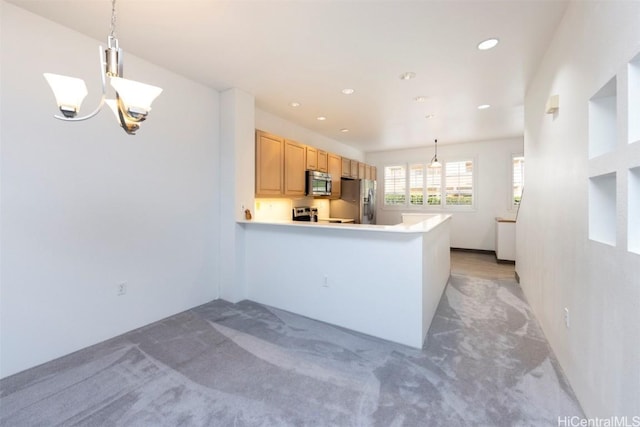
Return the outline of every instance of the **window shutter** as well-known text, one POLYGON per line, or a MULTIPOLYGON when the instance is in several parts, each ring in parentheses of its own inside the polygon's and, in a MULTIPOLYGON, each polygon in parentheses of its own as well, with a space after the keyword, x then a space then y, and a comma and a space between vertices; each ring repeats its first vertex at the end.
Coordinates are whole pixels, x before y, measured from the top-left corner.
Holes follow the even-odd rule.
POLYGON ((388 166, 384 168, 384 205, 401 205, 406 204, 406 166, 388 166))

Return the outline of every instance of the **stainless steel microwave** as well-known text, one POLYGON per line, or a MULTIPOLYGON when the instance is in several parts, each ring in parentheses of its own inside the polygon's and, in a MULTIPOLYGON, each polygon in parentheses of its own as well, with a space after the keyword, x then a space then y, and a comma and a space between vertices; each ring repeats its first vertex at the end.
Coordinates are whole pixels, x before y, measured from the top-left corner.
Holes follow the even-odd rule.
POLYGON ((324 196, 331 195, 331 188, 332 184, 331 179, 331 175, 327 173, 323 172, 308 170, 306 173, 306 194, 312 196, 324 196))

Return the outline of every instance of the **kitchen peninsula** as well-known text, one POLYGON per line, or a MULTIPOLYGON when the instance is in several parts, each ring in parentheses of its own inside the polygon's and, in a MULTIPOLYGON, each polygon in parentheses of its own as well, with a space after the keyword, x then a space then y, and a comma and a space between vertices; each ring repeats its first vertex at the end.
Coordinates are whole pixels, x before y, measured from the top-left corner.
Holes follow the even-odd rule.
POLYGON ((421 348, 450 273, 449 237, 450 215, 425 215, 421 220, 391 225, 312 223, 285 221, 239 221, 245 231, 246 295, 247 299, 339 326, 417 348, 421 348))

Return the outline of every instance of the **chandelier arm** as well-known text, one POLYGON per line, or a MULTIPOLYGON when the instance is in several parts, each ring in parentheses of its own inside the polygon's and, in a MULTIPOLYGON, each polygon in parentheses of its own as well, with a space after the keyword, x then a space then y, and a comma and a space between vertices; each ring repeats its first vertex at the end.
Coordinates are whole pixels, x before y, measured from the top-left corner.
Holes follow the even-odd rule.
POLYGON ((121 126, 127 134, 131 135, 135 135, 135 132, 139 129, 139 125, 137 123, 142 121, 146 118, 137 119, 126 113, 126 107, 122 101, 118 93, 116 91, 116 100, 118 116, 121 126), (128 120, 131 123, 127 123, 128 120))
POLYGON ((101 75, 102 95, 98 105, 94 111, 84 116, 80 117, 66 117, 58 115, 54 115, 55 118, 60 120, 67 121, 83 121, 93 117, 99 113, 104 105, 106 97, 106 79, 105 72, 106 62, 104 59, 104 48, 101 46, 99 46, 99 54, 101 75))

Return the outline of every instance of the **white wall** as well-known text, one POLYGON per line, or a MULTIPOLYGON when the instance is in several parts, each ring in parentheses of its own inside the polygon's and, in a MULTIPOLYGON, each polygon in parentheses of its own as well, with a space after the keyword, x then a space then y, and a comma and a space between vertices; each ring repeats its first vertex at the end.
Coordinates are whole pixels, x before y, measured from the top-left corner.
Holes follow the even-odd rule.
POLYGON ((247 293, 248 299, 364 333, 419 348, 423 343, 437 306, 450 274, 449 253, 449 224, 447 220, 427 232, 399 232, 368 229, 350 229, 344 226, 262 224, 254 222, 245 224, 247 293))
MULTIPOLYGON (((126 55, 126 76, 165 88, 137 136, 125 135, 108 109, 88 121, 76 123, 63 123, 52 117, 56 110, 54 98, 41 73, 46 71, 85 78, 92 95, 99 91, 98 45, 106 43, 84 36, 1 1, 1 177, 1 220, 0 373, 3 377, 203 303, 217 297, 219 200, 218 196, 219 104, 218 93, 132 56, 126 55), (116 287, 119 282, 127 282, 127 295, 116 297, 116 287)), ((89 95, 82 110, 90 111, 96 103, 96 96, 89 95)))
POLYGON ((629 199, 638 195, 630 192, 627 179, 630 168, 640 166, 640 142, 629 144, 627 125, 638 122, 640 117, 627 115, 629 102, 640 103, 640 95, 629 98, 627 90, 627 64, 640 50, 640 2, 571 2, 530 87, 526 96, 525 122, 526 187, 517 225, 517 268, 524 291, 588 417, 640 416, 640 255, 627 250, 628 221, 638 223, 640 215, 632 216, 628 213, 629 199), (589 100, 606 83, 617 74, 617 121, 613 125, 614 150, 589 161, 589 100), (589 240, 588 209, 589 176, 612 171, 617 177, 613 222, 615 245, 609 245, 589 240), (545 101, 554 93, 560 96, 560 111, 554 116, 544 114, 545 101), (563 316, 565 306, 570 311, 570 326, 566 328, 563 316))
POLYGON ((220 252, 220 298, 233 302, 237 302, 245 298, 244 280, 244 230, 235 221, 245 219, 244 209, 249 209, 253 212, 254 203, 255 161, 254 97, 236 88, 231 88, 221 93, 221 156, 220 167, 221 185, 220 252))
POLYGON ((428 163, 434 155, 433 143, 423 148, 366 153, 366 162, 377 167, 378 181, 378 199, 377 216, 379 224, 396 224, 401 222, 401 212, 452 213, 451 230, 451 246, 458 248, 489 250, 495 250, 495 217, 515 217, 515 211, 511 210, 511 156, 523 152, 523 140, 518 138, 500 140, 453 144, 438 144, 438 157, 440 161, 451 161, 473 159, 475 172, 475 208, 471 211, 440 210, 440 208, 388 207, 383 206, 383 187, 384 167, 395 164, 428 163))

